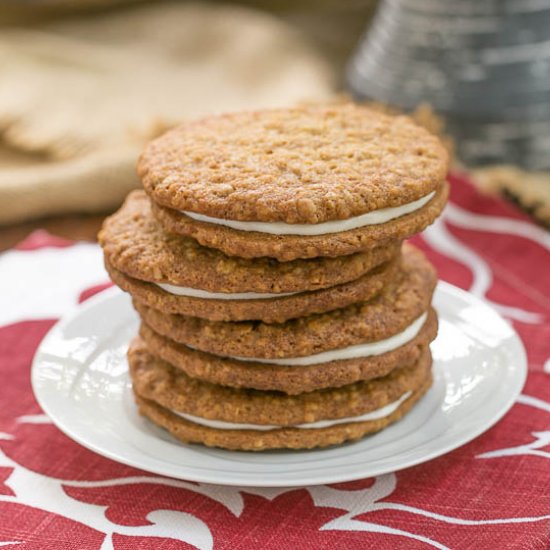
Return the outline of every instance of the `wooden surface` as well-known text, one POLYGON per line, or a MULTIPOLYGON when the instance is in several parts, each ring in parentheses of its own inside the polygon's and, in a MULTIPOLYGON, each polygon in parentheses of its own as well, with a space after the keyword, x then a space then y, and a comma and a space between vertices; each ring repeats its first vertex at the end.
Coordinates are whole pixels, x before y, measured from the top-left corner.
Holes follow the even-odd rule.
POLYGON ((0 251, 6 250, 12 247, 23 239, 35 230, 39 229, 43 229, 53 234, 64 238, 78 240, 95 241, 97 233, 106 214, 100 215, 77 215, 49 218, 15 225, 0 227, 0 251))

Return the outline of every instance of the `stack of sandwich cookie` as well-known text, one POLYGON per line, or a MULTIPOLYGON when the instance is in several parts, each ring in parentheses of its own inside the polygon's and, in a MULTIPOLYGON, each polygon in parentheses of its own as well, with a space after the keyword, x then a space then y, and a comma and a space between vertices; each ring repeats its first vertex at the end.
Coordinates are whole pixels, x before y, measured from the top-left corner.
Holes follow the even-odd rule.
POLYGON ((351 105, 309 107, 219 116, 185 124, 149 144, 137 165, 146 192, 131 192, 121 210, 106 220, 100 235, 106 266, 114 282, 131 295, 142 324, 128 355, 134 392, 141 413, 183 441, 242 450, 322 447, 350 441, 381 429, 405 414, 431 385, 431 359, 429 344, 437 334, 437 317, 430 305, 436 282, 435 270, 419 251, 401 241, 432 223, 444 206, 448 191, 446 182, 447 156, 437 139, 405 117, 393 117, 351 105))
POLYGON ((399 263, 400 242, 335 258, 330 257, 282 262, 269 258, 261 258, 253 260, 227 256, 218 250, 205 248, 192 238, 167 234, 151 213, 150 202, 143 191, 135 191, 129 195, 121 209, 106 221, 100 238, 104 248, 106 266, 114 282, 141 302, 161 311, 223 321, 260 320, 267 322, 279 322, 313 313, 323 312, 368 299, 376 295, 391 278, 399 263))
POLYGON ((259 450, 279 448, 299 449, 335 445, 378 431, 405 414, 431 385, 431 357, 426 347, 413 367, 396 368, 384 377, 344 386, 294 395, 245 389, 236 389, 208 383, 188 376, 168 363, 151 354, 142 342, 134 340, 129 351, 129 362, 138 404, 142 413, 183 441, 192 442, 238 450, 259 450))

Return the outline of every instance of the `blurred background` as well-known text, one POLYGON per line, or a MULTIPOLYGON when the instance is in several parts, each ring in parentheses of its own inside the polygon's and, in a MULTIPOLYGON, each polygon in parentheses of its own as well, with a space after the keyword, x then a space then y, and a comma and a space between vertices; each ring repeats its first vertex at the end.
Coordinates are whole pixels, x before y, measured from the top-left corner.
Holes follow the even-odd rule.
POLYGON ((245 0, 241 2, 171 2, 135 0, 0 0, 0 248, 6 249, 38 226, 70 238, 93 238, 103 217, 115 209, 129 190, 139 185, 133 168, 144 143, 182 120, 215 112, 291 105, 298 102, 341 101, 349 97, 374 104, 377 108, 411 113, 421 125, 442 136, 453 155, 455 170, 467 171, 476 185, 485 192, 503 194, 544 226, 550 227, 550 0, 245 0))

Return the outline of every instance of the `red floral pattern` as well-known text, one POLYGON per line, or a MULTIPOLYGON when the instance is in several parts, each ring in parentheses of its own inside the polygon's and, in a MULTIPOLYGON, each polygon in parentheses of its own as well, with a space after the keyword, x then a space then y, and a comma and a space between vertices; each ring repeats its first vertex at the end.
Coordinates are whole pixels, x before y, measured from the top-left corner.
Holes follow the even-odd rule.
POLYGON ((398 473, 347 483, 295 489, 263 489, 220 487, 163 478, 112 462, 83 448, 60 433, 41 412, 31 393, 29 371, 34 351, 59 314, 60 304, 76 304, 108 285, 97 246, 72 243, 41 232, 34 233, 14 250, 0 256, 0 279, 4 288, 0 301, 0 547, 51 550, 62 548, 133 549, 291 549, 376 548, 383 549, 466 548, 543 550, 550 548, 550 282, 550 236, 509 205, 478 194, 462 175, 452 177, 451 203, 442 221, 414 240, 437 266, 441 278, 485 298, 512 321, 527 347, 530 373, 526 387, 517 404, 496 426, 470 443, 442 457, 398 473), (70 286, 51 286, 52 277, 58 277, 60 265, 82 264, 82 280, 73 274, 70 286), (38 318, 26 302, 36 297, 41 299, 38 318))

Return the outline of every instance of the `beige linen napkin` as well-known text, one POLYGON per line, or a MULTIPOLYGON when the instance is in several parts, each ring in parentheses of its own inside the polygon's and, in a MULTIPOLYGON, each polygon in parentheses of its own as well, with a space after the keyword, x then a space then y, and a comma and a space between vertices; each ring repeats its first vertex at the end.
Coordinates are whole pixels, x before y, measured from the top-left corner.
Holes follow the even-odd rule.
POLYGON ((298 33, 271 16, 243 8, 204 3, 159 3, 81 19, 74 18, 24 29, 3 28, 0 37, 0 223, 8 223, 45 215, 77 211, 90 212, 113 208, 137 182, 134 165, 143 144, 163 130, 186 118, 230 110, 288 105, 303 100, 319 100, 330 96, 333 87, 332 72, 298 33))
POLYGON ((500 194, 515 201, 524 210, 544 226, 550 229, 550 172, 528 172, 514 166, 504 165, 498 165, 474 169, 470 173, 475 184, 483 191, 495 194, 500 194))

